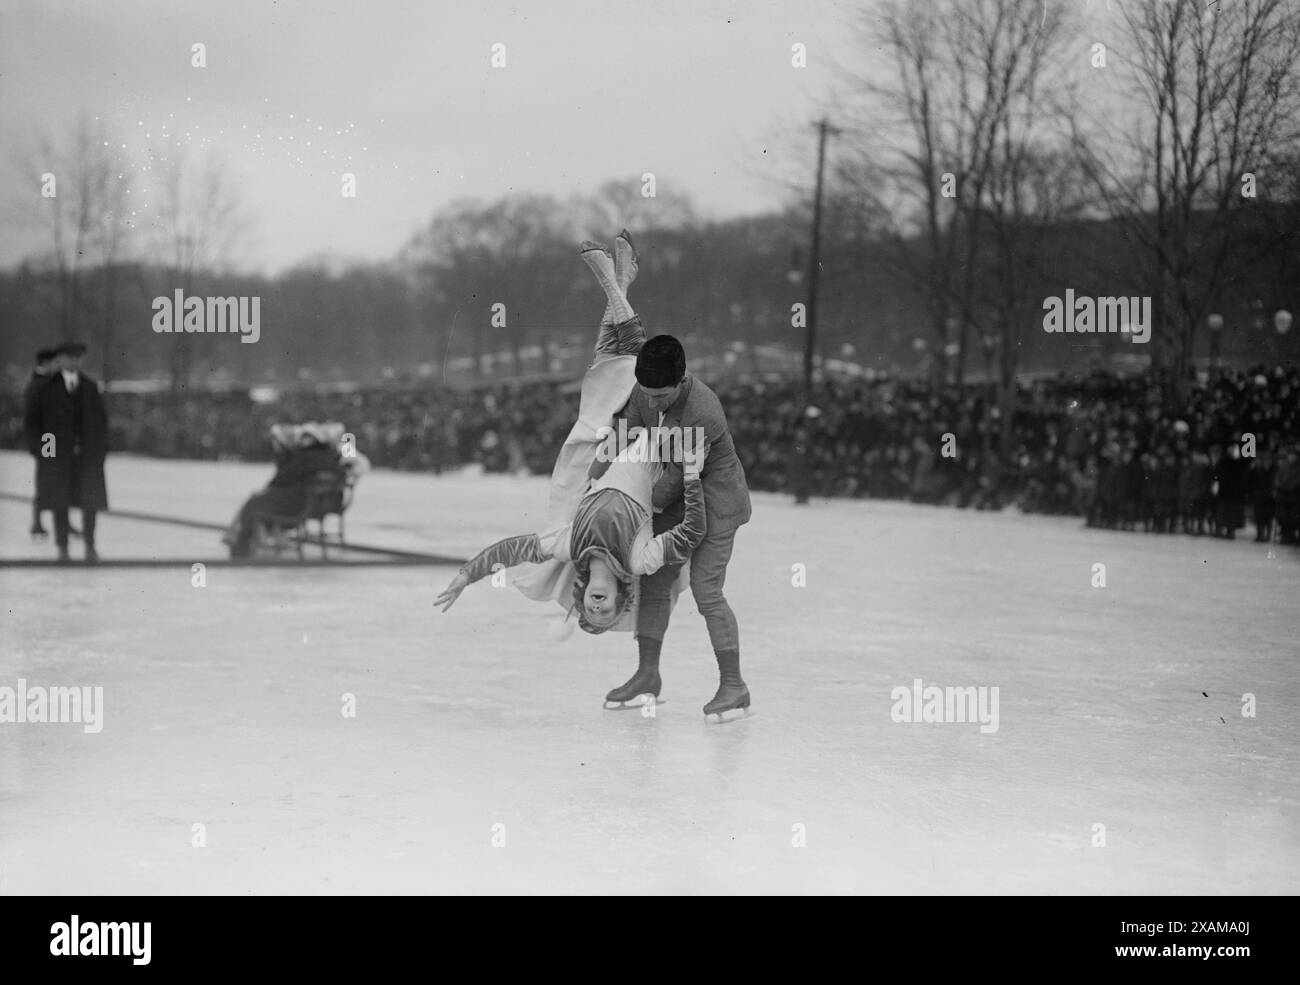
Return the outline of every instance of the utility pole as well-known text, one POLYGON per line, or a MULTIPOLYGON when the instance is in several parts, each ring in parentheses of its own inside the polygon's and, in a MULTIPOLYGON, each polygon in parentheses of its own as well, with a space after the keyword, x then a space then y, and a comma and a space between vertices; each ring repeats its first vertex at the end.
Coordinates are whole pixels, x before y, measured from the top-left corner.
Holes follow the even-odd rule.
POLYGON ((828 135, 837 135, 843 131, 833 127, 824 116, 817 126, 819 133, 818 160, 815 189, 810 268, 806 317, 806 332, 804 362, 804 383, 805 407, 811 403, 812 391, 812 376, 815 341, 817 296, 820 268, 820 248, 822 213, 822 194, 826 144, 828 135))

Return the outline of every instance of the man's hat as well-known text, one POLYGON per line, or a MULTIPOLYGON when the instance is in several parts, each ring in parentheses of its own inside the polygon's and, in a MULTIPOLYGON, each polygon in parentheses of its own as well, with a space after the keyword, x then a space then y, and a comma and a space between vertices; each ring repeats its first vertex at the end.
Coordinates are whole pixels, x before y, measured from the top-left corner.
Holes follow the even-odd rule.
POLYGON ((35 358, 37 363, 41 363, 49 361, 55 358, 58 353, 57 349, 49 347, 45 347, 38 350, 35 358))
POLYGON ((634 376, 642 386, 653 389, 676 386, 683 378, 687 367, 683 346, 674 336, 664 334, 655 336, 645 342, 637 356, 634 376))
POLYGON ((82 355, 86 352, 87 348, 83 343, 72 341, 67 341, 60 345, 56 351, 60 355, 65 355, 77 356, 82 355))

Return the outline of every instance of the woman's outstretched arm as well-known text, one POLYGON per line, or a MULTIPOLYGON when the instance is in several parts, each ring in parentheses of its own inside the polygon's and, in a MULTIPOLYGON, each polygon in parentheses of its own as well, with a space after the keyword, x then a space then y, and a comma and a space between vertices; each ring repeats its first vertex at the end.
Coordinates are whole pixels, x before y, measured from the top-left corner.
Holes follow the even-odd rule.
POLYGON ((523 563, 539 563, 550 559, 554 554, 543 547, 541 539, 537 534, 525 534, 503 539, 489 546, 463 565, 449 586, 441 592, 434 601, 435 606, 443 606, 442 611, 446 612, 466 587, 493 572, 498 567, 509 567, 523 563))

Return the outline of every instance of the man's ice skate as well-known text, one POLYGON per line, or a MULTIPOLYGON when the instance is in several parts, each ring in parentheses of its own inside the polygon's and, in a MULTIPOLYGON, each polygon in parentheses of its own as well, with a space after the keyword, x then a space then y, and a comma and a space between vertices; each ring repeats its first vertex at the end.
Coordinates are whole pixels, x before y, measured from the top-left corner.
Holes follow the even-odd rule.
POLYGON ((715 724, 747 717, 752 714, 750 710, 750 694, 746 685, 742 683, 738 685, 725 683, 720 685, 713 699, 705 705, 703 710, 707 721, 715 724))
POLYGON ((623 685, 610 691, 606 697, 604 707, 610 710, 619 710, 644 707, 661 703, 659 695, 663 685, 659 673, 639 670, 630 680, 623 685))

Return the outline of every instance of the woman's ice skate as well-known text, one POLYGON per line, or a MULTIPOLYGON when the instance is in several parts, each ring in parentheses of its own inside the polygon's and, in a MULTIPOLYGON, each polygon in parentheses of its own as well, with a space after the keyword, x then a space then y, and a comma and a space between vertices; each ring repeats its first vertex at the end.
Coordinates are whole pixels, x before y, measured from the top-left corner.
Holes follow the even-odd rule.
POLYGON ((620 288, 626 293, 631 284, 635 281, 639 266, 637 253, 630 234, 627 230, 623 228, 615 239, 615 251, 614 256, 616 280, 620 288))

